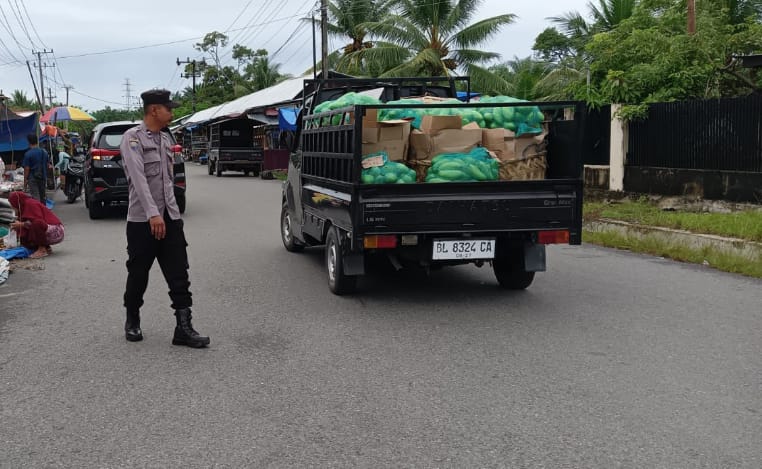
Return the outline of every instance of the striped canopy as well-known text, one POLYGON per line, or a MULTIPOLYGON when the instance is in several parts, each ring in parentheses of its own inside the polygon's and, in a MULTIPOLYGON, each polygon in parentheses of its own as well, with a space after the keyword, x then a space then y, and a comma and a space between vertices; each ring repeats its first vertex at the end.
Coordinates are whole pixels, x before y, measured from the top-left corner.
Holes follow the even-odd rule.
POLYGON ((66 121, 92 121, 96 119, 87 113, 77 108, 70 106, 58 106, 50 109, 40 118, 40 122, 45 123, 52 123, 66 121))

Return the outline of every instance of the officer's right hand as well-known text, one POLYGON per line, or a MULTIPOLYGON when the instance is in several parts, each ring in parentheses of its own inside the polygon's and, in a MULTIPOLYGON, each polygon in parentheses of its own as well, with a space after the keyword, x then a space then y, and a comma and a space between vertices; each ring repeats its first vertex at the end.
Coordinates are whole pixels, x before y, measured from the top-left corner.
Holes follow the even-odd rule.
POLYGON ((152 235, 158 240, 164 239, 166 232, 166 226, 164 221, 162 217, 157 215, 150 218, 149 223, 152 235))

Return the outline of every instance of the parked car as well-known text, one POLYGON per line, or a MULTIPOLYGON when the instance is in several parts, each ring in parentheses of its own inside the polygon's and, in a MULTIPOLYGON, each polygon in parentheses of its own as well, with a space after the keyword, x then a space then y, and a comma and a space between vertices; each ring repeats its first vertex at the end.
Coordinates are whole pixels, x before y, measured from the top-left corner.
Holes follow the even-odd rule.
MULTIPOLYGON (((140 124, 140 121, 118 121, 98 124, 93 130, 85 163, 85 204, 89 211, 90 219, 98 219, 104 217, 112 204, 117 204, 128 201, 128 188, 127 179, 123 168, 119 149, 124 133, 130 128, 140 124)), ((186 188, 185 169, 181 149, 170 132, 165 129, 173 143, 174 171, 174 191, 180 212, 184 214, 186 206, 185 192, 186 188)))

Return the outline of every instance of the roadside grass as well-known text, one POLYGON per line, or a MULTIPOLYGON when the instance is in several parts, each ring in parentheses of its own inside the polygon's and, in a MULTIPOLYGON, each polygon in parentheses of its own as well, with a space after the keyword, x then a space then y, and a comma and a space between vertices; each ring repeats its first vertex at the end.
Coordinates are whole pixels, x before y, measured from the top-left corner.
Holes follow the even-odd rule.
POLYGON ((670 242, 646 235, 641 237, 627 236, 621 233, 612 231, 596 232, 583 230, 583 241, 594 244, 608 247, 622 249, 659 256, 685 262, 707 265, 719 270, 746 275, 762 279, 762 255, 751 259, 746 257, 725 252, 710 246, 699 248, 693 248, 677 242, 670 242))
POLYGON ((731 237, 754 241, 762 242, 762 210, 752 210, 730 213, 715 213, 676 211, 666 211, 645 201, 626 201, 614 203, 598 202, 584 202, 583 207, 585 221, 608 218, 647 225, 678 229, 699 233, 731 237))

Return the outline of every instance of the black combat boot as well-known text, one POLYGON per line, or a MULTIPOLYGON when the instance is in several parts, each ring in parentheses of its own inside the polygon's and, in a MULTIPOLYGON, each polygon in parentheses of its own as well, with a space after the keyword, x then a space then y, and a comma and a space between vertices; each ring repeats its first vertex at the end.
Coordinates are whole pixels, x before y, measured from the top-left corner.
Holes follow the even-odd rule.
POLYGON ((139 312, 132 312, 128 311, 125 326, 125 336, 127 340, 132 342, 139 341, 143 340, 143 336, 140 327, 140 319, 139 312))
POLYGON ((195 348, 201 348, 210 344, 210 340, 209 337, 199 335, 198 332, 193 329, 191 321, 191 310, 187 308, 176 310, 175 314, 177 319, 177 325, 174 332, 174 336, 172 342, 173 345, 183 345, 195 348))

